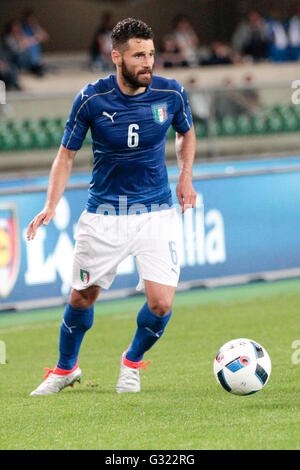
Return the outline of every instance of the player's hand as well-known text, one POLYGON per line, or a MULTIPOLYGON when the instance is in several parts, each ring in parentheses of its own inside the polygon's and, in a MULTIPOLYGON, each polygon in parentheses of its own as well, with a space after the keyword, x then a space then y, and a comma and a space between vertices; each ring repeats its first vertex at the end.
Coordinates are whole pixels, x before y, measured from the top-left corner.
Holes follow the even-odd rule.
POLYGON ((196 203, 196 199, 197 195, 194 189, 192 182, 192 176, 185 172, 182 172, 179 177, 178 184, 176 190, 177 197, 181 208, 181 213, 184 213, 186 209, 194 207, 196 203))
POLYGON ((55 217, 55 210, 44 208, 39 214, 35 216, 28 226, 27 233, 27 239, 28 241, 33 240, 36 234, 37 230, 40 225, 48 225, 51 220, 55 217))

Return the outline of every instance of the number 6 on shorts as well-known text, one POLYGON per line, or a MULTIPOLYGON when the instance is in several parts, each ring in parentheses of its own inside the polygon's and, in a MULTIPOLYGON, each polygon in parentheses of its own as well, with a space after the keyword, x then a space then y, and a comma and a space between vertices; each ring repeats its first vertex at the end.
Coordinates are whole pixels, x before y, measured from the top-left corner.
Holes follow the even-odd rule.
POLYGON ((176 243, 173 241, 169 241, 169 248, 172 261, 174 265, 177 265, 178 261, 177 252, 175 248, 176 247, 176 243))

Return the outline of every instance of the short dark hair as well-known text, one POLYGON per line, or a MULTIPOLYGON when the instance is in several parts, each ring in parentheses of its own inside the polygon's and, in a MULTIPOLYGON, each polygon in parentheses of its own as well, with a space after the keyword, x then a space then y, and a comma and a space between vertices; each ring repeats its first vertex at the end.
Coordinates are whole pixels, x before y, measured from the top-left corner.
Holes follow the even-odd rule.
POLYGON ((152 29, 145 23, 141 20, 139 20, 132 18, 127 18, 118 22, 113 29, 111 37, 112 41, 112 45, 113 49, 118 50, 127 43, 128 40, 132 38, 149 39, 154 39, 154 35, 152 29))

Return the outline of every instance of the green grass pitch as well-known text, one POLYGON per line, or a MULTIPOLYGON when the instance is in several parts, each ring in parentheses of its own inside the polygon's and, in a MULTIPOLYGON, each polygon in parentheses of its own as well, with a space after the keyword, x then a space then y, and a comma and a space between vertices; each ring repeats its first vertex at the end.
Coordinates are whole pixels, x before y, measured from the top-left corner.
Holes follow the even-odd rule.
POLYGON ((0 446, 1 450, 34 449, 176 450, 221 449, 300 449, 299 377, 300 367, 291 357, 297 358, 297 351, 291 347, 293 342, 300 339, 299 322, 300 280, 287 280, 270 283, 255 283, 244 286, 192 291, 176 294, 172 318, 162 338, 144 357, 151 362, 147 371, 141 371, 142 393, 117 395, 115 391, 121 353, 128 345, 135 330, 137 311, 144 301, 142 296, 122 300, 97 303, 94 326, 85 336, 80 355, 80 366, 83 372, 82 383, 49 397, 29 397, 29 393, 40 383, 44 373, 43 366, 54 367, 57 361, 58 337, 63 308, 0 315, 0 339, 6 343, 7 363, 0 366, 0 446), (269 352, 272 362, 271 379, 263 390, 251 396, 241 397, 227 393, 216 383, 213 373, 213 361, 220 346, 229 340, 239 337, 248 337, 261 343, 269 352))

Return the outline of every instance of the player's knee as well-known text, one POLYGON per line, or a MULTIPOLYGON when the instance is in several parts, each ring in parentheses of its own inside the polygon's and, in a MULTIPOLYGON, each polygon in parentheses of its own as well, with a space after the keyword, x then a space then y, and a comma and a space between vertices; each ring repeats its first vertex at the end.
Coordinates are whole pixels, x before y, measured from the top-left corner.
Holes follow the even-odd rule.
POLYGON ((96 286, 92 286, 87 289, 79 291, 73 289, 71 293, 70 302, 73 307, 76 308, 86 309, 91 307, 95 302, 98 296, 100 291, 100 287, 96 286))
POLYGON ((170 301, 166 298, 154 298, 156 299, 148 300, 148 305, 150 310, 155 314, 159 316, 164 316, 169 314, 171 310, 172 306, 172 302, 170 301))

